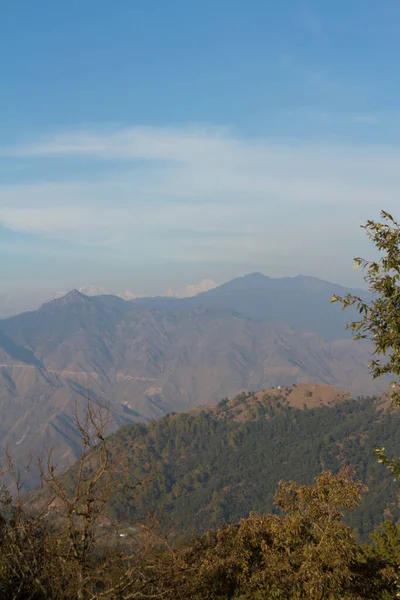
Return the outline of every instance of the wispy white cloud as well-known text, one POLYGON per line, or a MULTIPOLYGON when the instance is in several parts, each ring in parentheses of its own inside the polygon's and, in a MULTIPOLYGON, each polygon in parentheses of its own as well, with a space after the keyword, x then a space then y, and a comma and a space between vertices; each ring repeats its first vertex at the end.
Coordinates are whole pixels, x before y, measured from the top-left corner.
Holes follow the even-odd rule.
POLYGON ((375 214, 379 208, 395 208, 398 204, 400 150, 392 147, 374 147, 339 144, 314 144, 296 141, 243 138, 225 129, 188 127, 179 129, 133 127, 102 130, 83 130, 55 135, 30 144, 0 149, 0 155, 17 159, 41 161, 86 160, 97 162, 100 174, 105 164, 110 174, 96 181, 91 167, 90 176, 82 180, 17 184, 0 186, 0 224, 14 230, 34 233, 48 238, 103 246, 109 248, 141 248, 141 252, 158 251, 184 257, 246 257, 250 260, 260 259, 263 253, 297 247, 301 252, 315 244, 328 243, 341 235, 351 235, 350 228, 375 214), (316 226, 312 218, 313 210, 324 210, 329 219, 324 223, 324 212, 316 226), (197 233, 195 241, 179 234, 179 230, 197 233), (322 239, 315 240, 314 227, 323 232, 322 239), (293 230, 289 241, 284 231, 293 230), (338 217, 332 219, 333 210, 338 210, 338 217), (233 244, 229 233, 236 235, 233 244), (203 243, 197 239, 204 233, 203 243))

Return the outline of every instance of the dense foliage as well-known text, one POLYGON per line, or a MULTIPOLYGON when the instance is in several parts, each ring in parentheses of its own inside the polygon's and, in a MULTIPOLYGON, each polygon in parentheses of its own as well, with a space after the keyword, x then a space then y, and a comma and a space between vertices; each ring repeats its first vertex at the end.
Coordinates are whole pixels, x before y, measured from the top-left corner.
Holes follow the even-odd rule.
MULTIPOLYGON (((362 267, 366 272, 365 279, 373 298, 368 302, 356 295, 348 294, 343 298, 337 295, 332 296, 331 302, 341 302, 342 308, 355 307, 360 315, 359 320, 350 322, 347 327, 353 332, 355 340, 366 339, 372 342, 375 348, 374 357, 370 364, 371 375, 375 378, 389 374, 393 376, 392 391, 392 399, 395 405, 400 406, 400 255, 400 224, 388 213, 382 210, 381 215, 383 222, 369 220, 362 228, 366 230, 368 237, 373 243, 380 256, 378 260, 370 261, 360 257, 354 259, 356 267, 362 267)), ((380 462, 386 464, 387 468, 394 474, 396 478, 400 478, 400 456, 390 459, 385 453, 385 447, 380 446, 376 450, 380 462)))
POLYGON ((165 590, 167 599, 189 598, 193 600, 228 600, 234 598, 245 600, 298 600, 302 599, 329 600, 394 599, 396 572, 393 559, 399 543, 398 535, 392 537, 393 547, 382 556, 379 544, 363 548, 358 545, 351 530, 340 521, 344 511, 358 505, 364 486, 353 479, 351 471, 345 468, 335 476, 328 472, 321 474, 313 486, 279 483, 274 503, 281 514, 259 516, 255 514, 233 525, 206 534, 189 546, 180 551, 175 559, 176 575, 165 590))
POLYGON ((302 410, 293 408, 281 398, 256 395, 238 400, 252 407, 245 420, 235 420, 235 402, 223 400, 216 411, 203 411, 198 414, 170 415, 147 426, 141 424, 126 426, 109 439, 111 460, 120 466, 129 488, 142 482, 131 494, 122 489, 111 497, 110 508, 112 516, 134 524, 137 519, 144 519, 149 511, 154 511, 166 529, 175 534, 203 533, 209 529, 247 517, 252 510, 262 513, 273 510, 273 496, 280 479, 290 479, 310 483, 322 470, 329 469, 336 473, 344 464, 354 467, 357 475, 371 489, 360 506, 347 517, 347 521, 364 539, 383 519, 385 514, 397 519, 399 515, 396 487, 389 474, 377 463, 373 448, 388 441, 400 454, 400 440, 397 434, 399 423, 396 413, 384 410, 372 399, 347 400, 334 405, 302 410))
POLYGON ((80 480, 72 494, 57 482, 57 498, 63 502, 54 518, 43 512, 32 512, 28 505, 6 494, 0 504, 0 597, 6 600, 92 600, 109 599, 122 600, 158 598, 168 600, 306 600, 394 600, 397 590, 396 581, 400 542, 399 530, 392 523, 386 523, 374 535, 373 545, 365 546, 359 544, 351 530, 342 520, 344 511, 356 508, 366 487, 355 479, 351 470, 343 467, 336 476, 327 470, 318 477, 314 485, 280 482, 275 497, 275 514, 258 515, 254 513, 237 524, 211 531, 183 546, 174 547, 156 531, 144 528, 122 546, 115 539, 97 534, 84 538, 87 528, 94 533, 100 505, 90 491, 107 473, 96 468, 89 477, 80 480), (75 509, 71 513, 70 502, 74 503, 75 509))
MULTIPOLYGON (((400 234, 400 224, 388 213, 382 210, 381 215, 384 222, 377 222, 370 220, 362 228, 366 230, 368 236, 381 255, 379 260, 369 261, 360 257, 354 259, 356 267, 361 267, 366 270, 365 280, 373 297, 367 302, 358 296, 349 294, 343 298, 335 295, 330 301, 334 302, 341 301, 343 309, 354 305, 360 316, 359 320, 348 323, 348 328, 353 331, 355 339, 368 339, 374 344, 376 357, 370 364, 371 371, 374 378, 390 373, 395 378, 394 385, 400 382, 400 234)), ((394 391, 392 396, 400 403, 400 394, 394 391)))

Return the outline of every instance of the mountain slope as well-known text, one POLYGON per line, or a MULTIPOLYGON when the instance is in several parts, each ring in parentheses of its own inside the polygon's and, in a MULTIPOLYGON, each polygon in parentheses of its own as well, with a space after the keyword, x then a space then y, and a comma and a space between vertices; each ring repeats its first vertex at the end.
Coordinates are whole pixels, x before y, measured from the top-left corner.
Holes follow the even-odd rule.
MULTIPOLYGON (((176 415, 170 415, 148 425, 128 425, 109 438, 109 449, 114 462, 123 472, 129 486, 137 486, 134 497, 120 492, 113 497, 110 506, 110 514, 133 524, 153 510, 166 529, 176 534, 191 535, 193 530, 200 533, 228 522, 236 522, 253 510, 262 513, 273 510, 273 495, 280 479, 310 483, 323 469, 337 471, 345 464, 352 466, 370 489, 360 507, 351 516, 351 523, 364 537, 388 515, 395 519, 400 516, 397 499, 397 488, 390 475, 376 460, 373 451, 376 446, 388 444, 394 454, 400 453, 400 442, 398 438, 399 414, 383 410, 379 402, 373 399, 353 400, 346 394, 328 386, 305 384, 279 390, 266 390, 253 395, 243 393, 231 400, 222 400, 218 405, 176 415)), ((73 470, 67 474, 66 482, 73 482, 73 470)))
POLYGON ((355 311, 349 310, 344 314, 338 307, 332 307, 329 302, 333 294, 345 295, 351 293, 366 295, 363 291, 350 289, 311 277, 302 276, 276 279, 265 276, 260 273, 254 273, 233 280, 206 292, 199 294, 193 298, 178 299, 170 298, 145 298, 134 300, 135 305, 150 308, 189 310, 198 307, 206 307, 221 308, 233 310, 251 319, 272 322, 282 322, 294 329, 299 330, 313 331, 327 341, 351 337, 350 333, 345 331, 346 323, 356 315, 355 311))
MULTIPOLYGON (((122 424, 160 417, 171 411, 187 410, 200 404, 210 404, 225 396, 232 396, 242 389, 262 389, 306 380, 336 385, 357 395, 381 393, 388 382, 371 380, 367 368, 370 357, 368 345, 345 339, 324 340, 318 333, 318 320, 313 331, 300 331, 279 320, 280 314, 271 312, 268 320, 256 321, 226 306, 186 306, 182 308, 151 308, 113 296, 88 297, 75 290, 65 296, 45 304, 38 310, 0 321, 0 407, 3 417, 0 424, 0 443, 9 444, 18 460, 44 452, 49 445, 55 446, 55 457, 63 467, 76 457, 76 430, 73 423, 75 402, 82 410, 88 394, 97 402, 102 398, 109 402, 114 430, 122 424)), ((327 318, 338 311, 324 299, 320 308, 327 318)), ((309 297, 298 293, 300 305, 309 297)), ((230 291, 230 298, 241 292, 230 291)))

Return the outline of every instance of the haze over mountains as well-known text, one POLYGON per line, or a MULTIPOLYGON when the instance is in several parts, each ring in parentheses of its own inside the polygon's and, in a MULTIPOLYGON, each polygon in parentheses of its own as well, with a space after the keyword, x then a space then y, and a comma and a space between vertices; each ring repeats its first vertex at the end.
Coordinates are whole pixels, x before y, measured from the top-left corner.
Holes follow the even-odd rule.
MULTIPOLYGON (((29 294, 23 293, 18 294, 14 293, 0 294, 0 318, 6 318, 20 313, 25 311, 37 309, 43 302, 64 296, 67 292, 55 292, 47 298, 42 292, 38 291, 34 293, 30 292, 29 294)), ((214 288, 218 285, 211 279, 205 279, 197 283, 178 288, 168 288, 164 295, 170 297, 182 298, 195 296, 197 294, 214 288)), ((112 292, 101 286, 95 285, 86 285, 77 289, 86 296, 115 295, 126 300, 131 300, 146 297, 145 294, 140 293, 130 290, 125 290, 121 292, 112 292)))
POLYGON ((144 298, 128 301, 113 295, 87 296, 76 290, 42 305, 39 310, 0 320, 0 442, 13 446, 15 459, 24 459, 30 452, 35 456, 53 444, 58 462, 64 466, 76 456, 79 438, 74 423, 74 402, 81 408, 88 393, 96 401, 109 400, 114 429, 123 424, 155 418, 172 411, 183 411, 202 404, 212 404, 243 389, 255 390, 304 381, 327 383, 349 391, 354 395, 381 393, 387 385, 387 381, 373 381, 368 372, 370 350, 367 344, 353 342, 345 329, 345 323, 353 317, 328 302, 333 293, 346 294, 346 288, 308 277, 274 279, 255 273, 235 280, 190 298, 144 298))

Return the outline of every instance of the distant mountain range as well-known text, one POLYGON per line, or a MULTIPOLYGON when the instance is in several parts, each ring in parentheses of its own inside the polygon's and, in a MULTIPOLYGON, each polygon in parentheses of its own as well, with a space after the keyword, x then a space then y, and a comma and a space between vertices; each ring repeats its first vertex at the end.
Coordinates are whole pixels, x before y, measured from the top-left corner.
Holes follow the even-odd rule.
MULTIPOLYGON (((49 297, 44 298, 42 293, 38 292, 27 294, 22 293, 18 294, 0 294, 0 319, 10 317, 25 311, 37 309, 43 302, 62 297, 66 295, 65 291, 63 292, 56 292, 49 297)), ((183 298, 195 296, 199 293, 214 289, 217 285, 212 279, 205 279, 197 283, 188 285, 177 289, 170 288, 164 293, 165 297, 183 298)), ((127 301, 145 297, 146 295, 129 290, 125 290, 122 292, 111 292, 102 286, 92 285, 86 285, 77 289, 86 296, 115 295, 127 301)))
MULTIPOLYGON (((186 298, 195 296, 200 293, 208 291, 218 286, 212 279, 204 279, 198 283, 192 284, 176 289, 170 288, 164 294, 165 297, 181 298, 186 298)), ((127 290, 114 294, 99 286, 88 285, 78 289, 78 291, 88 296, 115 295, 129 301, 130 300, 147 297, 145 295, 127 290)), ((62 296, 66 294, 57 294, 57 297, 62 296)))
POLYGON ((333 293, 345 294, 349 289, 313 278, 303 277, 275 279, 256 273, 232 281, 191 298, 144 298, 128 301, 113 295, 87 296, 76 290, 42 305, 39 310, 0 320, 0 440, 3 445, 8 443, 17 459, 22 460, 30 451, 34 456, 52 445, 59 463, 64 466, 76 457, 79 437, 74 424, 74 402, 81 408, 88 393, 96 402, 103 398, 109 401, 114 429, 123 424, 160 417, 171 411, 182 411, 201 404, 210 404, 244 389, 259 389, 305 381, 331 384, 350 391, 353 395, 381 393, 388 382, 372 380, 368 372, 370 349, 367 344, 353 342, 345 331, 345 322, 353 317, 328 302, 333 293))
POLYGON ((283 278, 272 278, 259 273, 253 273, 225 283, 213 289, 190 298, 139 298, 133 302, 139 307, 186 311, 202 307, 229 309, 253 320, 287 324, 291 329, 315 332, 327 341, 350 337, 350 333, 345 331, 346 324, 352 317, 350 312, 343 313, 339 308, 329 305, 329 301, 333 294, 345 295, 347 292, 366 295, 363 291, 351 289, 312 277, 302 276, 283 278))

